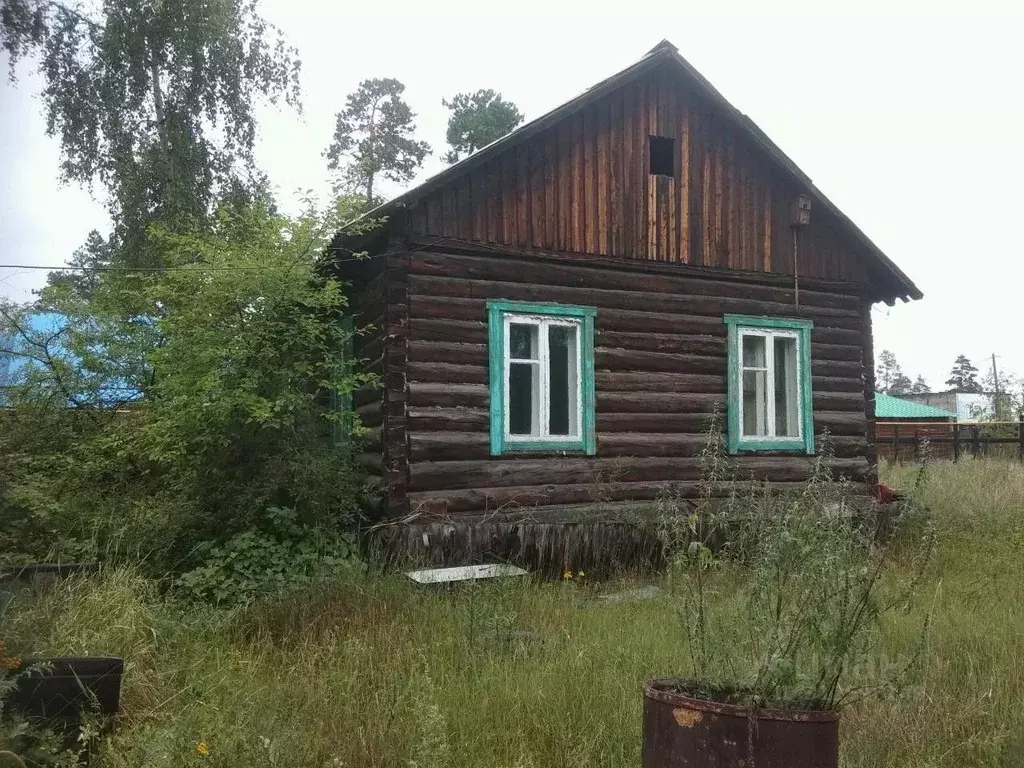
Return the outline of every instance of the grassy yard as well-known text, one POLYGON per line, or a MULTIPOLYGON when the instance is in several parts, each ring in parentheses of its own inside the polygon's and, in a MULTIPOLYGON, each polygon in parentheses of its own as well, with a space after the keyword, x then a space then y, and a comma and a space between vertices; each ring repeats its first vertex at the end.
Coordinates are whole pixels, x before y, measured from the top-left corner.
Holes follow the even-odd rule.
MULTIPOLYGON (((394 577, 380 577, 234 613, 182 609, 158 599, 152 586, 130 571, 115 571, 88 582, 66 584, 34 606, 19 605, 1 619, 35 633, 41 651, 56 653, 110 652, 127 658, 121 730, 103 744, 97 766, 389 766, 503 768, 534 766, 635 766, 639 764, 640 686, 645 677, 687 673, 688 656, 672 598, 604 605, 595 596, 624 586, 587 582, 497 584, 442 593, 413 588, 394 577)), ((876 664, 855 672, 855 683, 867 683, 891 670, 893 653, 916 646, 925 614, 932 613, 923 668, 902 697, 861 703, 845 711, 842 722, 843 765, 918 768, 1024 765, 1024 469, 1014 463, 979 461, 930 467, 924 491, 939 528, 938 552, 912 613, 889 622, 876 664)), ((904 488, 914 480, 911 470, 895 468, 887 473, 889 483, 904 488)))

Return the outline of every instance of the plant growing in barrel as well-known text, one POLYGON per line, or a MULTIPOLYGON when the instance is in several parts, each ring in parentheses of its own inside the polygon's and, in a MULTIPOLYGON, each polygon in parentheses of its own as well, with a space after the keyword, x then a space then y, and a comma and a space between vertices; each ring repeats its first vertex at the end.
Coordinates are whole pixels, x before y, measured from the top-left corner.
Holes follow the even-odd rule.
POLYGON ((915 505, 915 493, 894 508, 863 507, 864 490, 833 476, 829 437, 821 441, 811 482, 795 490, 781 491, 734 475, 716 422, 710 426, 701 458, 703 479, 699 501, 691 504, 666 493, 660 500, 660 531, 687 651, 683 664, 685 677, 650 679, 644 687, 643 764, 646 768, 697 766, 704 768, 836 768, 839 758, 839 712, 843 706, 862 697, 897 694, 911 679, 922 655, 927 617, 911 644, 893 643, 892 666, 880 670, 867 664, 899 614, 906 612, 932 552, 934 535, 927 514, 915 505))

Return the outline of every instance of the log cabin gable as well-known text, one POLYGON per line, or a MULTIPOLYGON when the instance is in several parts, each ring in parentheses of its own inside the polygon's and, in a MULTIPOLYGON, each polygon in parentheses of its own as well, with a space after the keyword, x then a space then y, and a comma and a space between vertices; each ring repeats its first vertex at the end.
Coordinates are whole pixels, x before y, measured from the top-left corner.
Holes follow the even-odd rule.
POLYGON ((731 105, 665 41, 637 63, 552 112, 524 126, 379 209, 415 237, 556 254, 678 264, 857 284, 869 300, 920 298, 920 291, 750 120, 731 105), (813 203, 809 226, 791 228, 792 207, 800 194, 813 203))

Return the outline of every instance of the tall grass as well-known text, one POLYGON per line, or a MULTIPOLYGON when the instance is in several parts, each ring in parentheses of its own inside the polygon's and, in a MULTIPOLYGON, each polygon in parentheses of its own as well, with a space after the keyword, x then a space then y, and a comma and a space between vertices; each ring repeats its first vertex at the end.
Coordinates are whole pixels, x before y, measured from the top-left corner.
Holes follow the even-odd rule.
MULTIPOLYGON (((559 584, 522 581, 436 591, 413 587, 396 576, 379 575, 234 612, 189 608, 162 600, 151 585, 128 570, 63 584, 40 600, 11 604, 0 623, 44 653, 110 652, 125 656, 127 663, 120 729, 101 744, 95 766, 352 766, 523 768, 530 766, 634 766, 639 763, 640 687, 644 678, 688 672, 690 657, 677 607, 671 597, 608 604, 595 600, 596 594, 629 585, 589 585, 586 577, 559 584)), ((931 614, 924 663, 900 697, 857 703, 843 713, 842 730, 844 767, 1024 766, 1024 486, 1024 470, 1012 462, 978 461, 931 467, 922 490, 939 527, 938 548, 928 577, 911 612, 888 623, 876 659, 854 673, 853 685, 867 685, 890 674, 896 657, 917 647, 924 616, 931 614)), ((888 468, 887 482, 905 488, 915 481, 912 468, 888 468)))

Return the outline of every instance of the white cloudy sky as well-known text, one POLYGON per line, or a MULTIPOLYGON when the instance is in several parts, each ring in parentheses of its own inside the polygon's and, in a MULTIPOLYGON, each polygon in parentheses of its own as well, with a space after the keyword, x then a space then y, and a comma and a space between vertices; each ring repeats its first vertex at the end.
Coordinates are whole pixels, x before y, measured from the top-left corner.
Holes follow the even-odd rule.
MULTIPOLYGON (((940 387, 956 354, 965 353, 979 365, 994 352, 1005 369, 1024 374, 1024 347, 1019 340, 1024 268, 1019 230, 1024 219, 1024 47, 1020 43, 1024 6, 1003 0, 982 0, 968 4, 921 0, 784 2, 732 0, 704 3, 643 0, 605 5, 583 0, 519 0, 515 3, 452 2, 324 3, 311 0, 264 0, 264 12, 300 50, 303 63, 304 115, 263 110, 258 159, 286 199, 301 189, 326 190, 326 172, 321 154, 333 131, 333 115, 360 79, 393 76, 405 81, 422 137, 442 150, 447 114, 440 99, 461 90, 497 88, 532 119, 636 59, 666 37, 727 97, 756 121, 924 290, 924 301, 875 310, 876 349, 892 348, 908 374, 922 373, 936 389, 940 387)), ((92 228, 106 229, 103 209, 84 189, 63 187, 58 183, 56 143, 44 137, 36 80, 29 75, 15 88, 0 84, 0 264, 55 264, 62 263, 92 228)), ((45 273, 5 268, 0 269, 0 294, 24 300, 45 280, 45 273)), ((424 177, 440 168, 437 153, 424 169, 424 177)))

